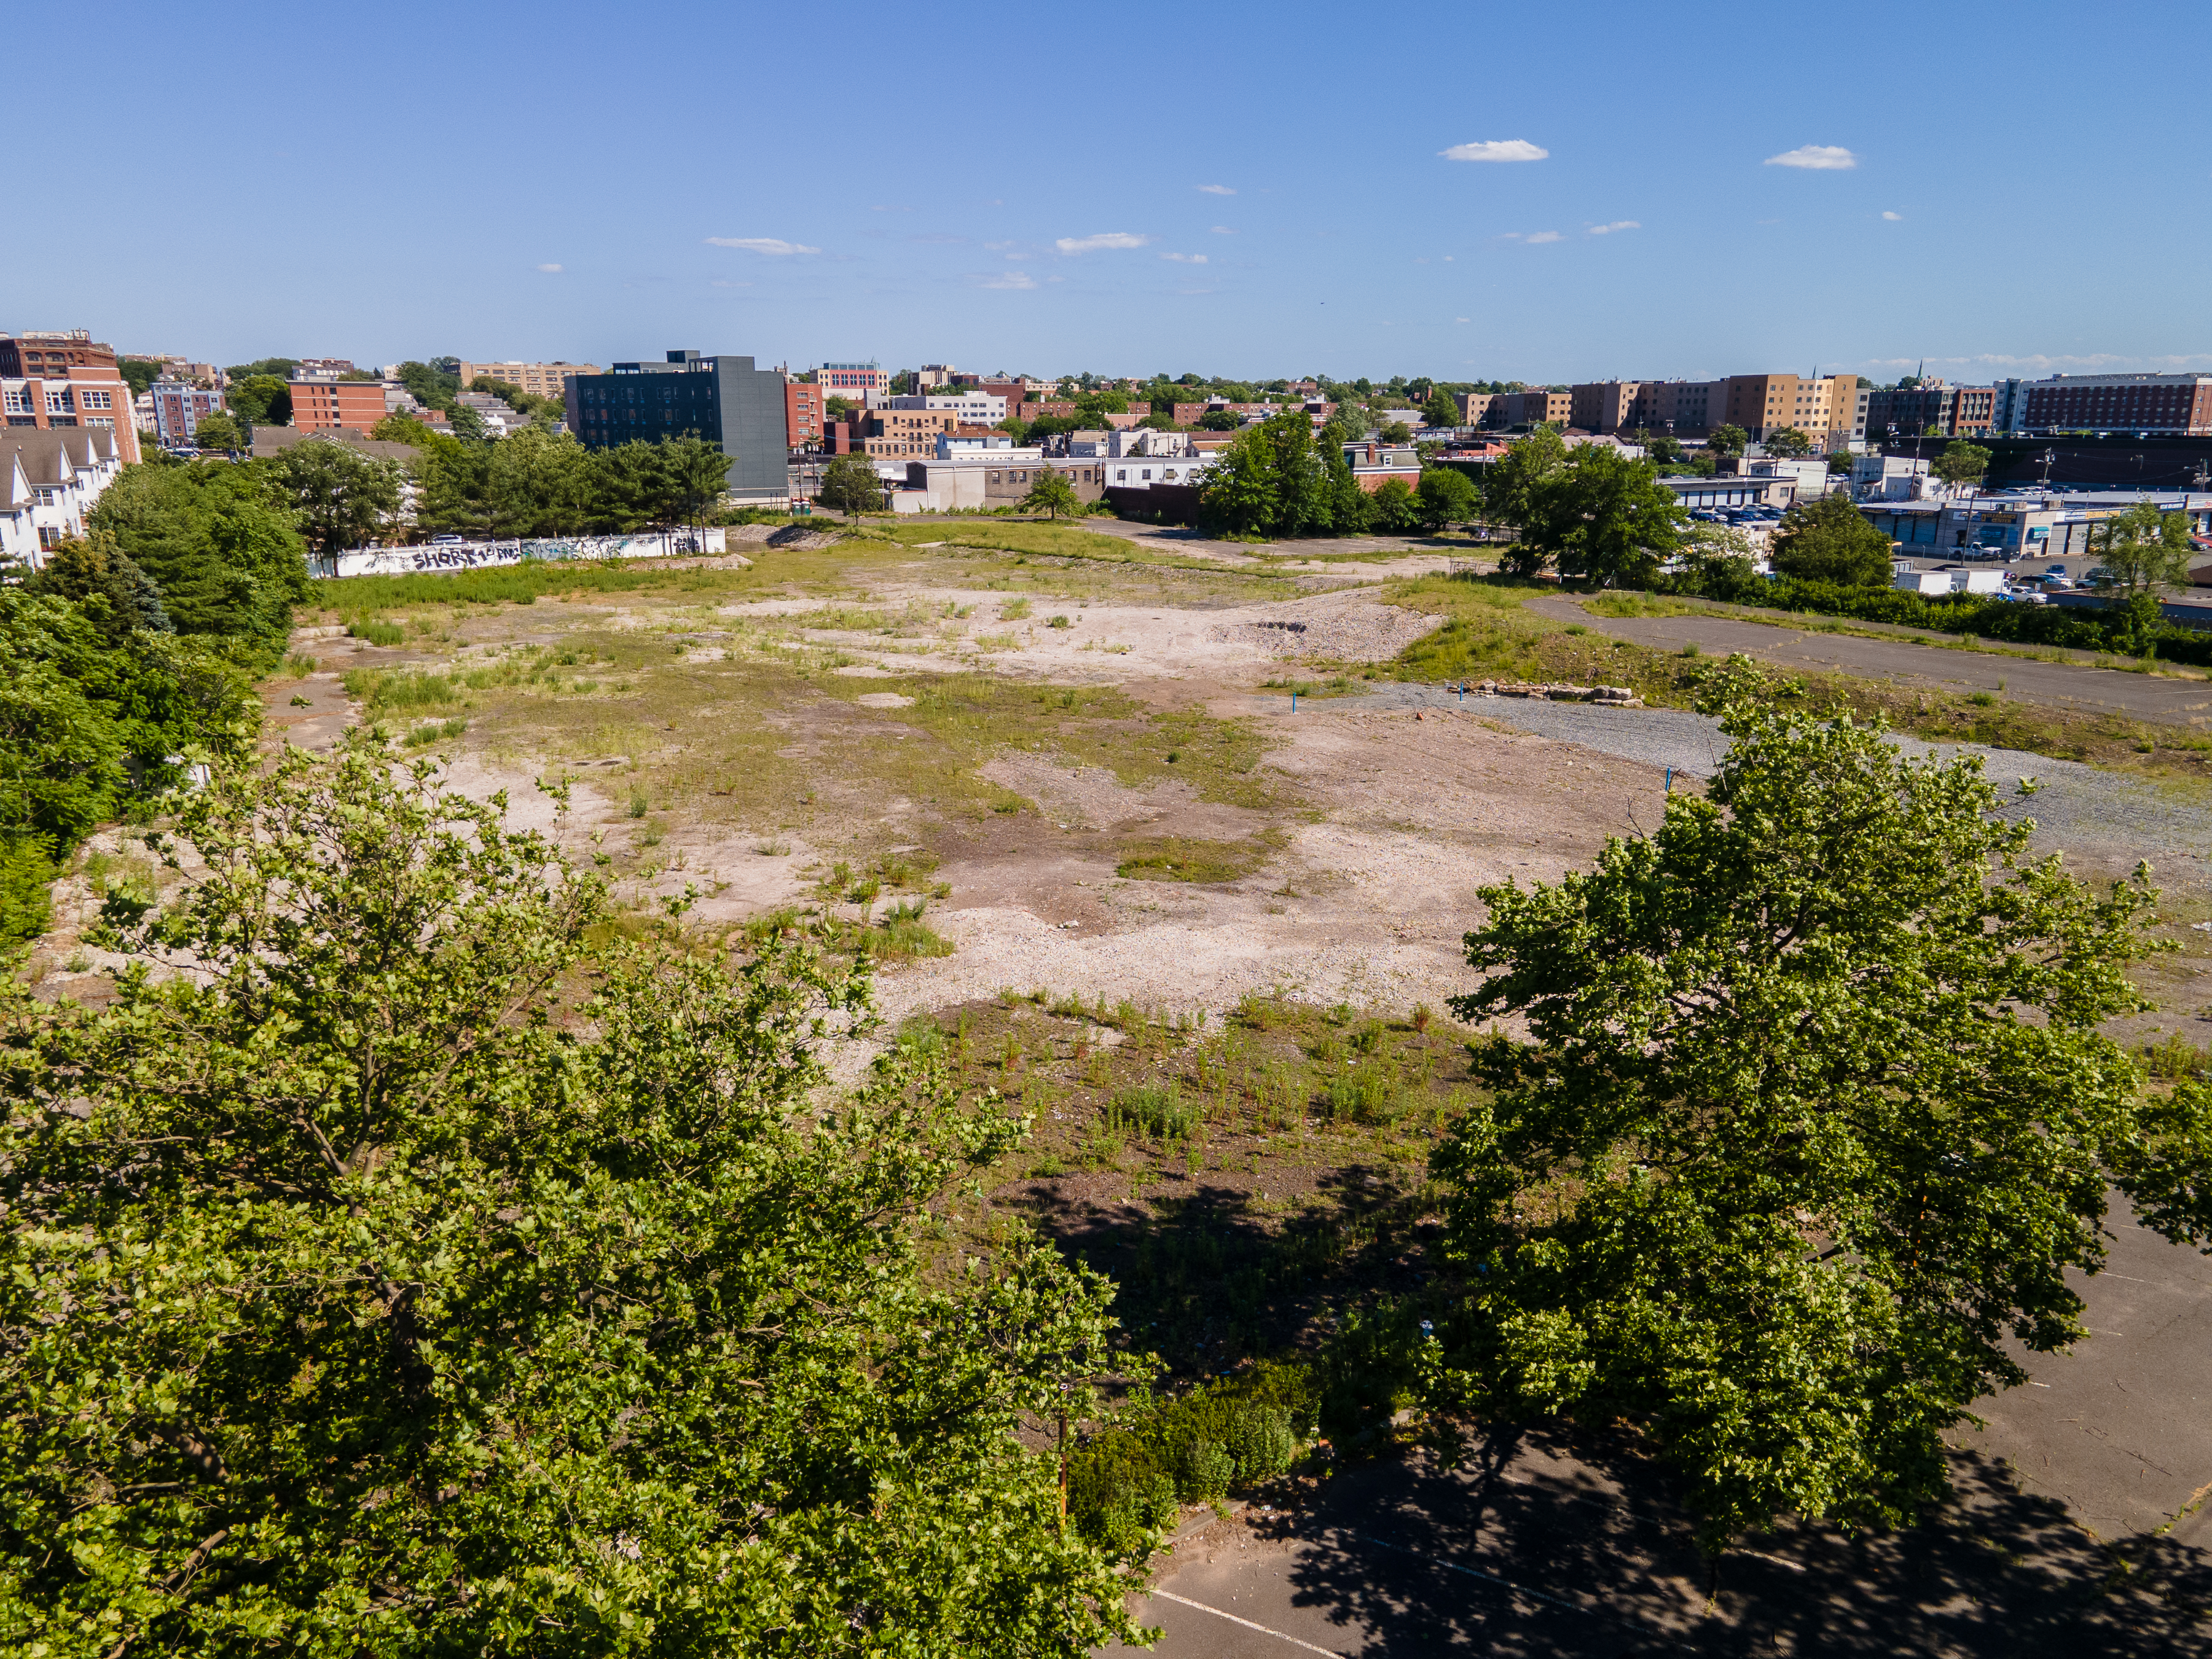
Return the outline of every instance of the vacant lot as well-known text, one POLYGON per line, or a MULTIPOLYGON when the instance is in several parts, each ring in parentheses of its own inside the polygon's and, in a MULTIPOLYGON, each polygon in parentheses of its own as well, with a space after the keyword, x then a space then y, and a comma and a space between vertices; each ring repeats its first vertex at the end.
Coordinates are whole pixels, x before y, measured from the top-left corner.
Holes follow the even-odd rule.
MULTIPOLYGON (((943 1235, 986 1237, 1006 1212, 1030 1213, 1121 1283, 1123 1323, 1185 1378, 1310 1343, 1328 1317, 1419 1275, 1431 1224, 1426 1154, 1470 1085, 1446 1000, 1468 985, 1461 943, 1489 883, 1551 879, 1662 817, 1667 793, 1709 775, 1718 739, 1685 710, 1712 660, 1686 623, 1447 577, 1444 544, 1273 548, 1207 543, 1182 532, 963 520, 898 526, 829 547, 656 568, 586 566, 323 584, 286 674, 267 686, 271 738, 325 746, 353 721, 380 726, 401 750, 444 757, 459 787, 491 793, 613 874, 628 928, 665 927, 664 900, 690 892, 682 926, 703 942, 803 927, 877 957, 884 1037, 939 1052, 964 1090, 994 1090, 1035 1115, 1036 1136, 985 1194, 946 1204, 943 1235), (1632 684, 1656 708, 1638 712, 1460 697, 1457 683, 1525 676, 1632 684), (568 785, 564 812, 538 786, 568 785)), ((2182 952, 2153 965, 2160 1010, 2123 1031, 2174 1066, 2202 1062, 2211 966, 2205 742, 2185 721, 2149 733, 2092 696, 2034 702, 2021 665, 1978 657, 1995 688, 1923 647, 1883 646, 1936 669, 1915 678, 1807 657, 1821 688, 1937 740, 2005 744, 1999 778, 2079 757, 2049 797, 2045 840, 2099 876, 2153 859, 2182 952)), ((109 832, 62 890, 60 927, 33 966, 49 989, 97 994, 99 958, 77 937, 106 885, 153 878, 126 836, 109 832)), ((2072 1494, 2063 1469, 2037 1475, 2037 1490, 2072 1494)))

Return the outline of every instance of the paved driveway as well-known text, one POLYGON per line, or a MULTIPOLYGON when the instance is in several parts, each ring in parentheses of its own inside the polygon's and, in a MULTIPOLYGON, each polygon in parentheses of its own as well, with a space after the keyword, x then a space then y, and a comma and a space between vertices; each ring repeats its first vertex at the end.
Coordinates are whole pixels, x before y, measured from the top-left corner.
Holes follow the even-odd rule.
POLYGON ((1999 691, 2020 702, 2185 726, 2212 725, 2212 683, 1960 649, 1905 636, 1877 637, 1824 633, 1710 614, 1641 618, 1612 618, 1589 615, 1573 599, 1563 597, 1530 600, 1529 608, 1571 618, 1600 633, 1669 651, 1693 643, 1715 656, 1740 652, 1784 668, 1842 672, 1931 689, 1999 691))

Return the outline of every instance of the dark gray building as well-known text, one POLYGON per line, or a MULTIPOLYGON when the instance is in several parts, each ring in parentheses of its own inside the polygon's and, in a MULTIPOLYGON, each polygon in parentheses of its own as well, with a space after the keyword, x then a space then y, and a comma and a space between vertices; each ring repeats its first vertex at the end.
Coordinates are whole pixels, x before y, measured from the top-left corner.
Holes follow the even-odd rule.
POLYGON ((752 356, 704 356, 694 350, 670 350, 664 362, 615 362, 606 374, 570 376, 563 382, 568 427, 589 449, 608 448, 635 440, 651 441, 693 434, 717 444, 730 459, 727 488, 735 501, 782 503, 787 490, 784 377, 773 371, 755 369, 752 356))

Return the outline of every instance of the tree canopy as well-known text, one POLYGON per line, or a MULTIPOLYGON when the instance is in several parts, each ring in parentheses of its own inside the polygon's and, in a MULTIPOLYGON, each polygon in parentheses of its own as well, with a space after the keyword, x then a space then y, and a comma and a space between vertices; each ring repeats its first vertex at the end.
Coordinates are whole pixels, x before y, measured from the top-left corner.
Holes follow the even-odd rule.
POLYGON ((1054 520, 1063 514, 1079 514, 1082 509, 1082 504, 1073 488, 1061 473, 1050 469, 1041 469, 1035 474, 1035 481, 1021 504, 1024 511, 1044 514, 1054 520))
POLYGON ((2162 514, 2155 503, 2144 500, 2091 527, 2090 549, 2112 583, 2125 595, 2154 594, 2160 588, 2186 586, 2195 551, 2190 541, 2187 514, 2179 512, 2162 514))
POLYGON ((391 460, 368 455, 337 440, 312 437, 289 448, 268 464, 282 500, 291 510, 295 522, 315 551, 328 554, 368 544, 382 532, 400 505, 401 469, 391 460))
POLYGON ((89 528, 112 537, 117 548, 156 582, 169 620, 180 634, 228 636, 248 659, 266 664, 280 656, 289 635, 292 607, 307 597, 306 546, 274 476, 260 463, 240 465, 206 461, 186 465, 125 467, 104 491, 89 516, 89 528))
POLYGON ((1984 477, 1992 460, 1992 452, 1987 448, 1954 439, 1933 462, 1931 469, 1936 476, 1954 485, 1977 483, 1984 477))
POLYGON ((1792 427, 1784 427, 1769 432, 1764 441, 1764 447, 1770 454, 1781 457, 1800 459, 1812 455, 1816 448, 1812 438, 1801 429, 1792 427))
POLYGON ((1852 586, 1885 586, 1891 580, 1893 545, 1889 538, 1872 525, 1844 493, 1836 492, 1795 502, 1786 510, 1771 541, 1771 561, 1775 570, 1792 578, 1852 586))
POLYGON ((1361 493, 1335 444, 1316 445, 1310 417, 1296 407, 1241 432, 1226 447, 1201 484, 1200 520, 1212 528, 1237 534, 1289 537, 1340 533, 1361 527, 1351 517, 1365 512, 1367 502, 1350 499, 1361 493))
POLYGON ((2098 1026, 2145 1004, 2124 970, 2157 948, 2147 933, 2155 897, 2142 871, 2100 893, 2027 851, 2031 825, 2007 820, 1978 760, 1907 760, 1879 729, 1802 710, 1738 659, 1708 689, 1733 744, 1705 796, 1673 796, 1656 835, 1608 842, 1592 870, 1550 884, 1485 888, 1487 921, 1466 940, 1483 983, 1452 1005, 1465 1020, 1525 1019, 1528 1040, 1496 1035, 1475 1051, 1492 1097, 1471 1109, 1432 1162, 1447 1199, 1449 1249, 1468 1285, 1426 1365, 1431 1399, 1507 1415, 1630 1420, 1677 1470, 1713 1544, 1786 1512, 1867 1525, 1901 1522, 1946 1490, 1943 1437, 1982 1395, 2024 1380, 2005 1338, 2047 1353, 2081 1336, 2081 1303, 2064 1274, 2101 1266, 2107 1194, 2117 1186, 2144 1225, 2179 1242, 2212 1240, 2212 1093, 2195 1083, 2147 1096, 2128 1057, 2098 1026))
POLYGON ((1724 424, 1713 429, 1708 436, 1707 444, 1709 450, 1717 454, 1741 454, 1749 443, 1749 435, 1743 428, 1731 424, 1724 424))
POLYGON ((1561 573, 1589 578, 1604 587, 1622 580, 1645 581, 1680 544, 1686 520, 1675 491, 1661 482, 1655 464, 1629 458, 1613 445, 1583 444, 1568 452, 1556 432, 1541 428, 1491 467, 1485 498, 1492 514, 1517 526, 1517 541, 1504 562, 1506 567, 1526 575, 1554 561, 1561 573))
POLYGON ((17 998, 4 1150, 0 1320, 23 1338, 0 1350, 0 1644, 48 1655, 425 1652, 601 1654, 1010 1652, 1076 1656, 1130 1628, 1113 1559, 1060 1523, 1054 1468, 1017 1441, 1017 1425, 1088 1399, 1085 1381, 1107 1364, 1106 1285, 1024 1236, 926 1273, 912 1224, 919 1207, 1018 1141, 1024 1126, 987 1100, 963 1112, 927 1060, 902 1048, 833 1103, 819 1044, 867 1017, 868 984, 788 942, 742 960, 618 944, 577 974, 583 935, 606 911, 603 884, 568 869, 547 842, 365 744, 322 763, 291 750, 270 775, 244 768, 189 801, 164 854, 201 861, 170 906, 112 901, 106 939, 134 960, 106 1010, 39 1009, 17 998))
POLYGON ((835 458, 826 465, 816 501, 833 511, 842 511, 855 520, 860 514, 883 511, 884 487, 872 464, 864 457, 849 455, 835 458))

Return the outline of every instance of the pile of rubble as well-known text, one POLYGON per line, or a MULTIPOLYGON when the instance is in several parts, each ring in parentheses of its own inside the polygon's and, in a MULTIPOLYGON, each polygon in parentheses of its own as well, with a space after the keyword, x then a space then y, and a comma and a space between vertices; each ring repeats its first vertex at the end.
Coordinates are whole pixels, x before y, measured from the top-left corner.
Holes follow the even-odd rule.
POLYGON ((1470 683, 1462 688, 1468 694, 1596 703, 1620 708, 1641 708, 1645 706, 1632 688, 1609 685, 1583 686, 1568 684, 1484 681, 1479 685, 1470 683))

